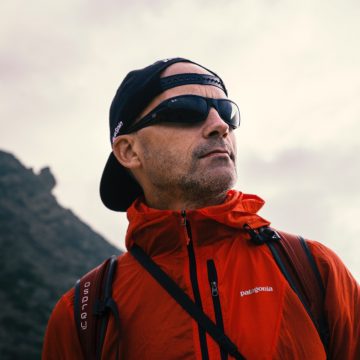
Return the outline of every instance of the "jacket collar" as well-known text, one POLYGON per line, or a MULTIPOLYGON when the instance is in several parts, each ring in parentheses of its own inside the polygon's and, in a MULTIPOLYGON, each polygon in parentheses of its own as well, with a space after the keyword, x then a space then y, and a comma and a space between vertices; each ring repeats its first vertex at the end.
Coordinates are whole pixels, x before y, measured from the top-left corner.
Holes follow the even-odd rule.
POLYGON ((175 252, 180 251, 185 248, 189 240, 185 224, 185 219, 189 223, 191 228, 192 240, 195 246, 203 246, 234 235, 247 224, 252 228, 257 228, 269 225, 268 221, 260 217, 257 213, 264 204, 264 201, 256 195, 244 194, 234 190, 230 190, 224 203, 219 205, 193 210, 183 212, 170 210, 159 210, 148 207, 140 198, 135 201, 128 210, 127 214, 129 222, 126 238, 126 246, 128 250, 135 243, 141 247, 149 254, 153 256, 169 252, 175 252))

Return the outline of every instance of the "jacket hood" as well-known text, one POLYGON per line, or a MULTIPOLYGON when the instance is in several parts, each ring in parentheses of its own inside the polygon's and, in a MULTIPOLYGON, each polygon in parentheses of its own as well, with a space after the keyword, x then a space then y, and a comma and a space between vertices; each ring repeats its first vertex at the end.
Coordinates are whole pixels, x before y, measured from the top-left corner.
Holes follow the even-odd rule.
POLYGON ((199 246, 208 244, 219 239, 219 234, 223 237, 241 229, 246 224, 255 229, 263 226, 267 226, 271 223, 256 214, 264 206, 264 201, 258 196, 249 194, 245 194, 234 190, 230 190, 227 195, 226 199, 223 204, 192 210, 179 211, 167 210, 161 210, 149 208, 140 197, 132 204, 127 213, 129 224, 126 237, 126 246, 129 250, 134 243, 140 246, 146 251, 152 253, 175 250, 186 245, 188 240, 184 235, 184 219, 190 223, 192 232, 192 239, 195 245, 199 246))

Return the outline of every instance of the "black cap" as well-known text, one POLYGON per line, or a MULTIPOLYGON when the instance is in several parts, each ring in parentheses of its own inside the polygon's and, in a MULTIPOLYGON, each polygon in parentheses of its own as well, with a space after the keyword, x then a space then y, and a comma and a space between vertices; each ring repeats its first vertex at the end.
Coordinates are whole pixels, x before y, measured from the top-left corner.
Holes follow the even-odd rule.
MULTIPOLYGON (((187 62, 195 64, 210 72, 216 77, 219 84, 215 85, 220 87, 227 93, 224 85, 222 81, 215 73, 204 67, 188 59, 177 57, 158 61, 142 69, 135 70, 128 73, 118 89, 112 102, 110 109, 110 139, 111 143, 119 135, 130 125, 150 102, 155 97, 165 90, 164 86, 160 80, 161 73, 169 66, 178 62, 187 62)), ((100 184, 100 196, 105 206, 114 211, 125 211, 138 196, 142 194, 142 189, 133 177, 129 174, 128 170, 119 163, 112 152, 108 159, 103 172, 100 184)), ((175 83, 172 87, 182 85, 175 83)))

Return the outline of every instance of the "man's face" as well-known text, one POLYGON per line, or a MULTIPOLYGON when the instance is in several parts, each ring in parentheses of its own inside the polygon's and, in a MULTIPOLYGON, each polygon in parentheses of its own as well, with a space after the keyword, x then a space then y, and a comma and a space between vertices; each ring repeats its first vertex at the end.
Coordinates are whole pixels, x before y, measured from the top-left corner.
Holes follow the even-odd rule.
MULTIPOLYGON (((236 168, 235 163, 236 143, 233 131, 220 117, 215 109, 211 108, 205 121, 193 124, 175 123, 161 123, 144 128, 135 133, 136 147, 141 163, 140 181, 145 193, 152 192, 168 193, 189 201, 193 201, 202 197, 212 197, 224 193, 231 188, 236 180, 236 168)), ((139 118, 147 114, 164 100, 178 95, 191 94, 218 99, 227 98, 222 90, 216 87, 208 85, 184 85, 167 90, 158 96, 144 109, 139 118)), ((193 64, 177 63, 166 69, 163 76, 168 76, 179 73, 208 73, 203 69, 193 64)))

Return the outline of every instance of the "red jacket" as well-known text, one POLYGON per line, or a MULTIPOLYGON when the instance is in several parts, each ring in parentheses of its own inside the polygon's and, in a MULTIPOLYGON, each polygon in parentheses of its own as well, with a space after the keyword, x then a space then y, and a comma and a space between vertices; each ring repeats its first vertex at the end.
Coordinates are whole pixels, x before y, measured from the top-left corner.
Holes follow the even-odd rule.
MULTIPOLYGON (((325 353, 318 333, 300 301, 280 272, 267 246, 253 246, 243 228, 245 223, 255 228, 270 224, 255 213, 264 205, 262 200, 256 196, 230 191, 226 202, 221 205, 185 212, 150 209, 139 200, 134 203, 128 211, 129 225, 126 240, 128 250, 135 243, 142 247, 163 270, 193 299, 201 302, 203 310, 215 321, 220 312, 226 333, 247 359, 326 359, 325 353), (218 278, 210 284, 209 276, 215 272, 218 278), (220 303, 220 309, 214 305, 214 293, 220 303)), ((200 331, 197 324, 128 253, 120 257, 113 285, 113 297, 117 303, 121 319, 121 332, 120 359, 202 359, 202 354, 207 352, 210 359, 220 359, 220 350, 214 340, 200 331)), ((342 262, 331 250, 316 242, 310 241, 309 246, 317 262, 326 290, 325 304, 330 330, 330 359, 352 360, 360 359, 360 288, 342 262)), ((58 302, 49 321, 43 349, 43 359, 82 359, 73 314, 74 291, 70 290, 58 302)), ((111 317, 103 349, 103 359, 115 359, 117 340, 117 330, 111 317)))

